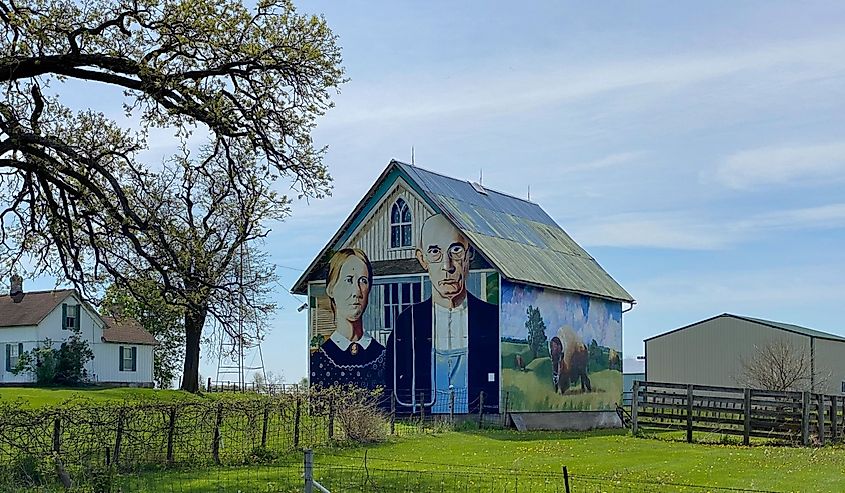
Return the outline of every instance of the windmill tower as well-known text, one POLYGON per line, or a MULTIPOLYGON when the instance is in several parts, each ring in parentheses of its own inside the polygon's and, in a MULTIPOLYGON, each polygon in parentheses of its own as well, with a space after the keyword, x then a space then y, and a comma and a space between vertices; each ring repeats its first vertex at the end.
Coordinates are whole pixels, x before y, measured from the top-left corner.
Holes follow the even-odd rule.
MULTIPOLYGON (((247 301, 246 294, 242 288, 238 296, 236 330, 234 334, 221 334, 218 352, 218 363, 216 379, 218 383, 224 382, 233 384, 237 381, 237 389, 242 391, 246 389, 249 375, 259 374, 266 383, 266 377, 258 323, 255 317, 249 317, 252 304, 247 301)), ((239 253, 239 265, 237 274, 239 285, 243 284, 244 275, 251 276, 250 272, 245 272, 245 266, 252 265, 247 261, 249 251, 242 246, 239 253)))

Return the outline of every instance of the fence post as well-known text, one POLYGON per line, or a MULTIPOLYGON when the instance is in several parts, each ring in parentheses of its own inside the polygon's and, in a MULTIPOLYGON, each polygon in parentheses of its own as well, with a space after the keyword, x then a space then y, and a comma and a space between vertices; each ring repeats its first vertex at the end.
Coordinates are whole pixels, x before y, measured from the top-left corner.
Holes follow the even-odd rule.
POLYGON ((564 479, 565 493, 570 493, 569 478, 567 467, 568 466, 563 466, 563 473, 564 479))
POLYGON ((53 451, 57 456, 60 452, 61 442, 61 422, 59 417, 55 417, 54 422, 52 440, 53 447, 53 451))
POLYGON ((268 401, 264 406, 263 413, 262 428, 261 443, 261 447, 266 448, 268 427, 269 415, 269 411, 270 405, 268 401))
POLYGON ((454 386, 450 384, 449 388, 450 392, 449 411, 449 415, 450 423, 454 425, 454 415, 455 395, 454 386))
POLYGON ((213 434, 212 453, 215 464, 220 465, 219 451, 221 434, 220 436, 220 428, 222 423, 223 405, 222 403, 218 403, 214 432, 213 434))
POLYGON ((830 418, 832 429, 832 441, 834 442, 838 441, 838 435, 837 410, 837 404, 838 398, 835 394, 830 396, 831 401, 830 418))
POLYGON ((118 418, 115 441, 113 459, 115 465, 117 466, 119 463, 119 458, 121 449, 121 445, 125 418, 123 409, 121 409, 118 414, 118 418))
POLYGON ((424 393, 421 391, 419 395, 421 423, 424 427, 425 417, 425 408, 424 393))
POLYGON ((809 392, 804 391, 806 392, 802 392, 802 444, 806 447, 809 443, 809 432, 810 410, 810 396, 809 392))
POLYGON ((297 448, 299 446, 300 436, 301 406, 301 397, 297 395, 295 411, 294 434, 294 448, 297 448))
POLYGON ((391 400, 390 415, 390 433, 391 435, 395 434, 395 428, 396 406, 396 400, 395 393, 391 391, 391 397, 390 395, 391 400))
POLYGON ((212 381, 211 377, 208 377, 207 382, 207 392, 211 392, 212 381))
POLYGON ((170 408, 169 419, 168 433, 167 442, 167 461, 168 465, 172 465, 173 461, 173 443, 175 431, 176 408, 175 406, 170 408))
POLYGON ((634 381, 632 389, 632 398, 631 402, 632 408, 631 414, 632 416, 632 433, 635 437, 638 432, 638 414, 639 392, 639 381, 634 381))
POLYGON ((687 387, 686 418, 686 438, 688 443, 692 443, 693 433, 693 385, 688 383, 687 387))
POLYGON ((313 493, 313 451, 310 449, 306 449, 304 456, 304 481, 305 479, 304 492, 307 493, 313 493))
POLYGON ((822 394, 817 394, 816 396, 818 405, 817 410, 818 432, 819 441, 822 446, 824 445, 826 440, 825 435, 825 410, 826 412, 825 396, 822 394))
POLYGON ((503 424, 502 422, 503 427, 507 425, 508 424, 507 419, 507 415, 509 407, 509 391, 505 391, 505 403, 504 412, 502 416, 503 424))
POLYGON ((751 418, 751 389, 747 388, 744 391, 744 425, 743 444, 747 446, 750 444, 751 418))
POLYGON ((329 405, 328 428, 328 439, 331 441, 334 435, 334 424, 335 414, 334 399, 330 397, 329 401, 329 405))
POLYGON ((481 390, 479 396, 479 407, 478 428, 480 429, 482 428, 483 420, 484 400, 485 394, 483 390, 481 390))

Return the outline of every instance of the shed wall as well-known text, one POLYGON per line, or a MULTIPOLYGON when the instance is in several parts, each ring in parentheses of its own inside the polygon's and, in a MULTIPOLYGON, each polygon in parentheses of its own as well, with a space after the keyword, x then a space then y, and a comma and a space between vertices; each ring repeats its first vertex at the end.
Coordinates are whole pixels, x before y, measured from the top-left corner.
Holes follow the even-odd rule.
POLYGON ((816 338, 814 343, 815 347, 815 371, 819 382, 817 385, 817 391, 828 394, 843 395, 843 383, 845 383, 845 342, 836 341, 816 338))
POLYGON ((722 386, 738 386, 737 378, 741 375, 743 358, 750 358, 755 352, 755 346, 760 347, 778 340, 784 340, 794 347, 800 347, 810 355, 810 337, 792 333, 731 317, 718 317, 670 334, 646 341, 646 377, 649 381, 722 386))

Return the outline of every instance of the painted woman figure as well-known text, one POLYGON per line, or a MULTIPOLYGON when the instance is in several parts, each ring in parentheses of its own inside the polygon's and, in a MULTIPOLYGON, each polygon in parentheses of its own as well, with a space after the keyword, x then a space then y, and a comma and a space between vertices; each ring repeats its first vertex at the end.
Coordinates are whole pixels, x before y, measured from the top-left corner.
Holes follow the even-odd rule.
POLYGON ((364 330, 362 317, 366 309, 372 282, 372 267, 365 253, 357 248, 346 248, 337 252, 330 260, 326 291, 330 299, 336 327, 332 334, 311 357, 311 384, 320 386, 345 385, 354 385, 364 388, 374 388, 384 383, 385 348, 364 330))

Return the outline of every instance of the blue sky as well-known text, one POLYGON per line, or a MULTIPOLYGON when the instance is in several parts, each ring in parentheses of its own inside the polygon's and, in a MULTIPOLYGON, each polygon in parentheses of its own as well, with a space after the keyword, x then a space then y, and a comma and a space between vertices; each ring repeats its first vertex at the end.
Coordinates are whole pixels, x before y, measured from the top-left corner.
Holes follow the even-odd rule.
MULTIPOLYGON (((268 244, 285 288, 289 288, 392 158, 409 161, 413 145, 418 165, 459 178, 477 179, 482 169, 484 186, 520 196, 530 195, 639 301, 624 317, 624 354, 642 354, 642 339, 723 312, 770 318, 845 335, 845 327, 837 311, 845 292, 845 37, 845 2, 737 2, 357 2, 315 1, 297 4, 302 12, 323 13, 341 43, 349 81, 336 97, 336 107, 321 120, 314 135, 317 144, 330 146, 325 159, 335 179, 333 195, 325 200, 295 203, 290 219, 275 226, 268 244)), ((306 373, 306 316, 294 310, 303 301, 280 288, 277 298, 280 308, 264 346, 266 366, 294 382, 306 373)), ((121 110, 106 98, 89 101, 90 93, 79 93, 80 101, 117 115, 121 110)), ((151 155, 173 148, 166 130, 153 135, 151 155)), ((213 374, 217 361, 203 360, 203 375, 213 374)))

